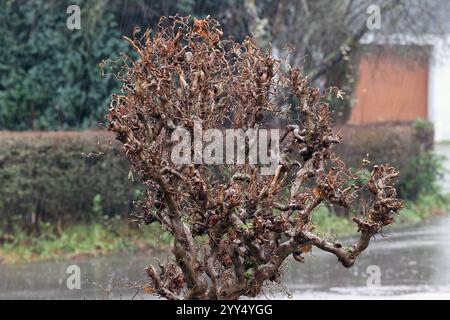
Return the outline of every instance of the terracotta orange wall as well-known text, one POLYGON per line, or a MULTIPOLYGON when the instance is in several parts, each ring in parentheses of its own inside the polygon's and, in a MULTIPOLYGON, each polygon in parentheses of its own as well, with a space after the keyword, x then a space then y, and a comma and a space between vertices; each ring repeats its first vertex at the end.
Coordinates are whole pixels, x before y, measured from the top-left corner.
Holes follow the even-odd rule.
POLYGON ((355 102, 349 122, 353 124, 365 124, 383 122, 412 121, 418 118, 428 119, 428 68, 403 57, 396 57, 392 55, 382 57, 367 55, 362 57, 360 61, 358 81, 355 92, 355 102))

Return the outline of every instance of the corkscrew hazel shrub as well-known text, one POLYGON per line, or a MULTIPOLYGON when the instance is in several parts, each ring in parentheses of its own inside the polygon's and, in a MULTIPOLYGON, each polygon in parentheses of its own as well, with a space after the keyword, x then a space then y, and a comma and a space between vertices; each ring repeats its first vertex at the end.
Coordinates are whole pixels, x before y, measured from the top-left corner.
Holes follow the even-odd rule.
POLYGON ((161 19, 156 31, 146 30, 140 38, 136 32, 131 39, 126 37, 137 57, 123 55, 122 70, 115 75, 123 84, 121 93, 112 97, 106 125, 120 141, 136 175, 140 177, 147 189, 146 199, 142 201, 143 214, 137 217, 144 223, 158 222, 174 236, 173 254, 175 259, 156 269, 152 265, 146 269, 150 280, 148 291, 169 299, 236 299, 242 296, 257 296, 266 282, 280 282, 282 263, 291 255, 300 263, 314 247, 334 254, 345 267, 351 267, 360 253, 367 248, 371 239, 393 220, 404 204, 397 197, 394 185, 399 173, 389 165, 373 166, 367 184, 359 188, 355 183, 356 175, 333 153, 333 146, 342 142, 341 135, 333 131, 330 109, 324 100, 326 94, 342 95, 338 89, 332 88, 323 92, 310 86, 300 69, 284 65, 269 52, 262 52, 249 37, 241 43, 223 37, 218 22, 208 17, 202 20, 176 16, 161 19), (301 120, 286 125, 280 138, 280 160, 273 175, 260 175, 256 164, 211 166, 173 163, 169 155, 172 147, 171 135, 178 126, 193 132, 195 121, 202 121, 203 128, 229 128, 256 129, 271 127, 269 119, 287 119, 285 104, 290 94, 294 96, 301 120), (311 220, 317 206, 325 202, 345 207, 358 200, 363 190, 368 190, 372 198, 359 217, 354 218, 355 228, 360 234, 359 240, 347 247, 317 234, 311 220))

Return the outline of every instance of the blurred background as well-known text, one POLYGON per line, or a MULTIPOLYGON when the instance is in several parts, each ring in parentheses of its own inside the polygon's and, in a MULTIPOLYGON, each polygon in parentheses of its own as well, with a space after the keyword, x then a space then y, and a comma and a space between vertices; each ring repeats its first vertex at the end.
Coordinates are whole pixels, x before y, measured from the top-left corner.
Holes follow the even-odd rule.
MULTIPOLYGON (((427 297, 450 298, 450 245, 448 206, 450 187, 450 124, 450 2, 445 0, 336 0, 153 0, 149 1, 115 0, 106 1, 0 0, 0 298, 46 299, 61 298, 149 298, 140 288, 146 282, 144 268, 156 257, 166 258, 171 237, 156 226, 139 228, 132 223, 134 206, 142 191, 113 137, 101 129, 111 94, 121 90, 115 77, 102 75, 99 65, 104 59, 117 59, 121 53, 130 51, 121 35, 131 35, 136 27, 156 29, 160 17, 178 14, 201 18, 210 15, 221 23, 224 33, 240 40, 250 34, 262 48, 270 48, 275 56, 286 59, 292 65, 301 66, 312 82, 321 89, 337 85, 344 93, 340 99, 330 100, 337 130, 343 133, 344 142, 336 151, 350 166, 359 167, 364 157, 375 164, 387 162, 397 167, 401 174, 398 191, 407 204, 394 227, 377 240, 352 270, 343 270, 330 255, 314 252, 303 266, 293 263, 286 266, 286 283, 278 288, 269 288, 267 293, 279 298, 394 298, 427 297), (66 286, 69 265, 79 265, 82 276, 81 290, 71 290, 66 286), (379 280, 371 284, 371 270, 379 270, 379 280)), ((355 230, 350 220, 359 207, 344 211, 322 206, 314 217, 320 232, 350 239, 355 230)))

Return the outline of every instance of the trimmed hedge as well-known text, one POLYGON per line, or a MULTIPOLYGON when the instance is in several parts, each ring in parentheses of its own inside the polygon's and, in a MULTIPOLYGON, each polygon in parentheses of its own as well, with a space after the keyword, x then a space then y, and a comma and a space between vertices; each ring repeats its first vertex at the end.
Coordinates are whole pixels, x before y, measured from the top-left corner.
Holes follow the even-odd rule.
POLYGON ((434 142, 434 130, 432 124, 424 121, 417 121, 413 123, 381 124, 360 126, 356 125, 347 125, 336 129, 343 134, 344 142, 336 147, 337 154, 345 161, 347 165, 356 168, 361 167, 363 158, 368 158, 372 164, 379 164, 388 163, 396 167, 400 173, 398 186, 400 197, 410 200, 414 200, 424 191, 433 192, 439 174, 440 160, 432 154, 434 142))
POLYGON ((66 222, 88 222, 104 216, 127 215, 130 210, 138 188, 136 184, 127 179, 129 167, 113 137, 106 132, 49 132, 45 133, 29 132, 0 132, 0 225, 4 230, 13 231, 13 227, 23 227, 39 232, 39 222, 46 221, 53 223, 59 229, 66 222))
MULTIPOLYGON (((39 233, 39 221, 51 222, 58 231, 64 223, 96 221, 104 216, 128 216, 132 208, 132 204, 140 190, 138 183, 128 180, 129 166, 118 145, 110 134, 103 132, 88 131, 84 132, 49 132, 45 133, 29 132, 0 132, 0 229, 12 232, 15 227, 22 227, 39 233)), ((433 163, 428 163, 430 173, 418 159, 428 159, 428 152, 433 146, 433 127, 419 123, 414 125, 399 125, 346 126, 337 128, 344 136, 344 143, 338 146, 337 152, 350 166, 359 167, 363 158, 369 153, 372 163, 389 163, 397 167, 401 172, 400 191, 402 198, 414 199, 425 188, 430 186, 417 171, 426 173, 428 178, 432 178, 433 163)))

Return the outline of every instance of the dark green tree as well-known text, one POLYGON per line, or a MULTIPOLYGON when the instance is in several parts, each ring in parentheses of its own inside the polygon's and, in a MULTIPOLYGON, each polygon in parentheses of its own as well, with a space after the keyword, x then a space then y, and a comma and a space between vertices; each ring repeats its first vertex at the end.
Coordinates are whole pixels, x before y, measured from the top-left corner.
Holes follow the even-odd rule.
POLYGON ((94 126, 100 121, 107 107, 108 96, 118 87, 113 77, 102 77, 98 63, 111 56, 111 52, 123 52, 126 47, 120 36, 117 23, 114 16, 107 6, 107 1, 73 1, 69 2, 41 0, 32 1, 6 0, 1 4, 0 17, 0 38, 2 42, 2 49, 0 53, 0 129, 50 129, 83 128, 94 126), (68 30, 66 23, 68 16, 67 7, 72 4, 78 5, 81 10, 81 29, 68 30))

